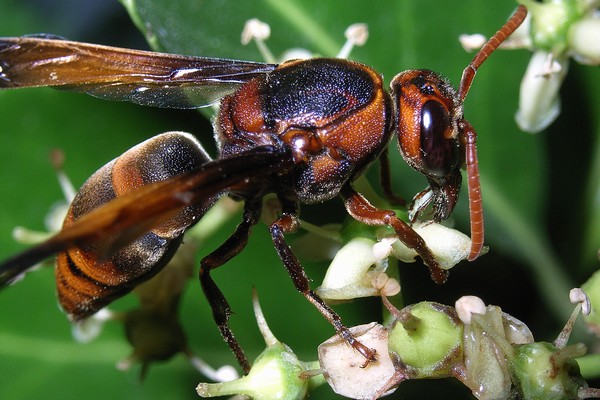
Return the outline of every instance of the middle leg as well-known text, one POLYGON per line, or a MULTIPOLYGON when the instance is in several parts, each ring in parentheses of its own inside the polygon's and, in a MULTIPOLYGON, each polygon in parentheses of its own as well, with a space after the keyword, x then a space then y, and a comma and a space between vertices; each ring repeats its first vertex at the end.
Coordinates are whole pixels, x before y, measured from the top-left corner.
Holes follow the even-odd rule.
POLYGON ((370 362, 376 361, 376 353, 374 349, 369 348, 356 339, 346 326, 342 323, 341 318, 334 310, 325 303, 323 299, 310 289, 309 280, 301 264, 285 240, 284 233, 290 233, 295 231, 299 225, 299 221, 297 215, 297 203, 280 198, 283 208, 282 215, 270 225, 270 231, 275 248, 293 282, 297 290, 318 309, 321 314, 332 324, 336 331, 345 341, 362 355, 366 361, 364 367, 370 362))

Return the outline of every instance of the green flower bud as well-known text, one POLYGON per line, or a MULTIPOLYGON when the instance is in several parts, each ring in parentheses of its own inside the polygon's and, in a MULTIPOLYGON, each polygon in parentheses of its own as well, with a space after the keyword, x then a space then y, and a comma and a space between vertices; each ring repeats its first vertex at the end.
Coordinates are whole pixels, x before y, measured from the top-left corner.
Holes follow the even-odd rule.
POLYGON ((212 397, 241 394, 247 395, 256 400, 297 400, 305 398, 308 390, 308 379, 302 375, 306 368, 298 359, 289 347, 282 343, 277 343, 267 347, 255 361, 251 370, 248 375, 234 381, 217 383, 200 383, 197 387, 198 394, 202 397, 212 397))
POLYGON ((409 368, 409 374, 411 378, 437 378, 451 376, 451 370, 454 364, 462 361, 462 340, 463 328, 453 308, 433 302, 422 302, 405 308, 399 312, 399 318, 391 328, 389 336, 389 352, 409 368))
POLYGON ((586 350, 583 344, 573 345, 560 349, 547 342, 537 342, 516 347, 516 356, 509 366, 517 390, 523 399, 543 399, 547 400, 578 399, 578 389, 586 384, 579 372, 579 367, 574 358, 585 354, 586 350))
POLYGON ((465 324, 464 333, 464 363, 465 367, 464 382, 478 399, 507 399, 511 389, 511 379, 506 361, 512 357, 512 347, 505 337, 501 311, 499 307, 489 306, 485 310, 485 314, 473 314, 471 324, 465 324))
POLYGON ((567 45, 567 33, 571 23, 578 17, 577 7, 574 0, 537 2, 530 0, 521 0, 519 2, 527 7, 532 16, 531 25, 531 35, 533 43, 536 48, 556 53, 563 52, 567 45))
POLYGON ((465 296, 456 301, 456 309, 459 316, 464 323, 463 345, 464 349, 464 364, 461 369, 456 368, 457 373, 456 377, 472 390, 474 395, 479 399, 506 399, 511 395, 512 382, 508 364, 514 357, 513 344, 533 342, 533 336, 525 324, 513 317, 501 311, 499 307, 491 305, 486 306, 482 300, 474 296, 465 296))
POLYGON ((304 399, 308 393, 310 373, 306 370, 314 367, 300 361, 288 346, 278 341, 269 328, 267 324, 257 299, 256 293, 254 293, 253 300, 254 310, 258 325, 267 347, 255 361, 248 375, 236 380, 217 383, 200 383, 197 387, 198 394, 202 397, 213 397, 231 395, 246 395, 256 400, 297 400, 304 399))

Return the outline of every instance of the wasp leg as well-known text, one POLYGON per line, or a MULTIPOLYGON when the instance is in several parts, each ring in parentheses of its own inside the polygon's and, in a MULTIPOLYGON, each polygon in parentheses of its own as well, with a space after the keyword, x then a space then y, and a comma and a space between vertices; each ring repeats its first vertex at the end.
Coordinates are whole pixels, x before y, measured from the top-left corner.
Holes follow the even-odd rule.
POLYGON ((309 280, 301 264, 285 240, 284 234, 293 232, 299 227, 299 221, 297 215, 297 206, 295 202, 285 200, 280 198, 283 208, 283 212, 281 216, 270 225, 270 231, 275 248, 278 254, 289 274, 297 290, 318 309, 321 314, 332 324, 336 331, 345 341, 362 355, 366 360, 365 366, 370 362, 376 361, 376 351, 366 346, 356 339, 346 326, 344 326, 339 315, 325 303, 323 299, 310 289, 309 280))
POLYGON ((214 320, 218 326, 222 336, 236 357, 245 374, 249 372, 251 367, 250 363, 241 346, 235 337, 228 324, 228 320, 232 312, 230 306, 221 290, 218 287, 210 275, 211 270, 221 266, 240 253, 246 245, 253 226, 258 222, 261 208, 261 202, 246 202, 242 221, 240 223, 233 234, 217 249, 202 259, 199 278, 203 290, 212 310, 214 320))
POLYGON ((393 228, 401 241, 410 248, 414 249, 421 257, 429 269, 432 279, 437 283, 444 283, 447 278, 447 271, 443 270, 439 265, 431 251, 427 246, 422 237, 407 224, 396 216, 394 212, 390 210, 382 210, 371 205, 362 195, 357 192, 347 183, 342 190, 341 194, 344 200, 347 211, 355 219, 368 225, 387 225, 393 228))

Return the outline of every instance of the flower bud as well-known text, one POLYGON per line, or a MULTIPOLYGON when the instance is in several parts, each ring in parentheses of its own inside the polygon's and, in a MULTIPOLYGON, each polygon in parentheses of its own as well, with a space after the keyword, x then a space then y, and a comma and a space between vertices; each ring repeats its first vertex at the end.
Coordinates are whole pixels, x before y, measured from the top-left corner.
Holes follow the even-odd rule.
POLYGON ((399 312, 399 318, 390 329, 389 351, 408 368, 407 373, 412 378, 435 378, 451 376, 452 367, 457 363, 462 361, 462 325, 455 311, 451 307, 431 302, 422 302, 405 308, 399 312))
POLYGON ((288 346, 278 341, 269 328, 258 302, 256 291, 253 295, 254 310, 258 325, 267 347, 255 361, 248 375, 232 381, 215 383, 201 383, 196 387, 198 394, 202 397, 214 397, 232 395, 246 395, 255 400, 300 400, 306 398, 308 391, 310 375, 307 371, 308 365, 300 361, 288 346))
POLYGON ((301 375, 305 371, 304 364, 299 361, 291 349, 283 343, 279 342, 267 347, 255 361, 249 374, 239 379, 227 382, 211 383, 200 383, 196 389, 199 395, 203 398, 242 394, 250 396, 255 400, 299 400, 305 398, 308 390, 308 380, 301 375))
POLYGON ((538 342, 516 347, 516 356, 510 364, 510 369, 515 381, 515 386, 522 399, 578 399, 578 389, 587 385, 579 373, 579 367, 574 358, 585 354, 585 346, 581 344, 568 346, 562 349, 557 349, 554 345, 544 342, 538 342))
POLYGON ((587 16, 573 24, 569 32, 568 39, 570 53, 575 60, 583 64, 596 65, 600 64, 600 14, 596 13, 587 16))
POLYGON ((361 237, 357 237, 352 239, 347 243, 338 251, 330 265, 325 276, 322 285, 316 291, 318 295, 327 300, 347 300, 360 297, 376 296, 380 292, 372 286, 372 280, 368 273, 375 264, 379 262, 373 251, 373 246, 377 243, 373 240, 361 237))
POLYGON ((554 58, 549 53, 542 51, 535 51, 532 57, 525 74, 521 82, 519 102, 519 109, 515 115, 515 119, 520 129, 530 133, 536 133, 546 128, 560 115, 560 106, 559 91, 568 69, 568 59, 564 56, 558 56, 554 58))
MULTIPOLYGON (((470 251, 471 241, 468 236, 459 231, 434 222, 426 221, 428 222, 418 222, 413 225, 413 229, 423 238, 429 248, 432 252, 442 269, 449 269, 461 261, 467 259, 470 251)), ((413 261, 417 255, 416 251, 409 248, 400 241, 396 241, 392 246, 392 251, 395 257, 402 261, 408 262, 413 261)))

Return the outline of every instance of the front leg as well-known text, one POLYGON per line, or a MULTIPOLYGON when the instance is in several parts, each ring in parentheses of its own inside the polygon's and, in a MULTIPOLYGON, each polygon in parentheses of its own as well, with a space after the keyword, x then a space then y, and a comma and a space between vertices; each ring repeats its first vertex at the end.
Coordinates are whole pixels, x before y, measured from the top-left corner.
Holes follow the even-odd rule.
POLYGON ((382 226, 387 225, 394 229, 399 239, 407 246, 415 250, 420 256, 428 267, 432 278, 435 282, 440 284, 445 282, 447 278, 448 272, 442 269, 439 265, 431 251, 427 246, 423 238, 406 223, 397 217, 394 211, 388 210, 382 210, 372 205, 360 194, 353 189, 350 184, 346 184, 341 192, 348 213, 355 219, 368 225, 382 226))
POLYGON ((365 366, 370 362, 376 361, 376 353, 374 349, 369 348, 356 339, 346 326, 342 324, 341 317, 325 303, 323 299, 310 289, 309 280, 301 264, 285 240, 284 234, 293 232, 299 227, 299 221, 297 215, 297 206, 295 202, 279 199, 282 201, 283 211, 281 216, 270 225, 270 231, 275 248, 280 258, 288 272, 297 290, 318 309, 321 314, 332 324, 336 331, 345 341, 362 355, 366 360, 365 366))

